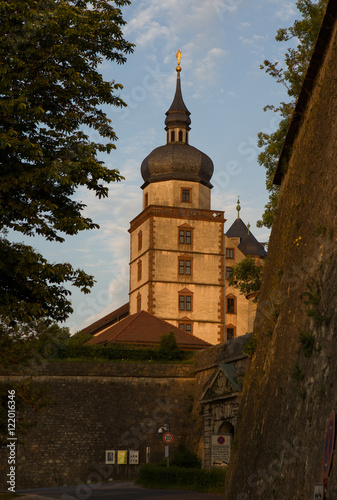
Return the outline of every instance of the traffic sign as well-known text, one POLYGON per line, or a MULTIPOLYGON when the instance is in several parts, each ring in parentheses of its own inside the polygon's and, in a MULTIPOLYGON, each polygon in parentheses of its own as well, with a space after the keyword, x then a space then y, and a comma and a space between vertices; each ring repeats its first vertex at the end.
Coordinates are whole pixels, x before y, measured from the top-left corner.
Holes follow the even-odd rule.
POLYGON ((164 443, 167 444, 171 444, 173 442, 174 438, 172 433, 168 432, 167 432, 163 435, 163 439, 162 437, 164 443))
POLYGON ((211 462, 212 466, 216 467, 220 467, 228 465, 230 459, 231 445, 231 435, 225 434, 213 434, 211 440, 211 462))
POLYGON ((331 464, 333 449, 334 449, 335 427, 335 415, 334 411, 332 411, 328 424, 325 441, 324 448, 322 466, 323 480, 327 480, 331 464))

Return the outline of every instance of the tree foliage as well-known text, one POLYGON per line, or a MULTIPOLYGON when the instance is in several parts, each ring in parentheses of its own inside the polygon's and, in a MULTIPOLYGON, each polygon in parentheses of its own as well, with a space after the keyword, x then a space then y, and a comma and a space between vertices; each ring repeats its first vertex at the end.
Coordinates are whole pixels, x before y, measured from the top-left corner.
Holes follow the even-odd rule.
POLYGON ((74 235, 79 231, 98 227, 91 219, 83 215, 84 204, 74 198, 76 189, 83 186, 92 191, 100 198, 108 196, 108 183, 123 179, 117 169, 108 169, 99 158, 99 153, 110 153, 117 138, 109 119, 102 109, 103 105, 126 106, 117 93, 122 87, 119 83, 105 81, 98 68, 104 60, 121 64, 126 61, 126 54, 132 52, 134 45, 124 40, 122 29, 125 24, 120 10, 130 0, 0 0, 0 189, 0 254, 1 258, 0 279, 0 313, 20 322, 42 317, 64 320, 72 310, 62 283, 68 281, 86 293, 94 283, 93 277, 80 270, 75 270, 68 264, 50 264, 30 246, 11 243, 7 231, 13 230, 25 236, 40 235, 50 241, 63 242, 65 235, 74 235), (90 129, 95 133, 96 143, 88 137, 90 129))
POLYGON ((171 467, 172 466, 184 467, 189 468, 196 468, 201 469, 202 463, 197 454, 191 450, 187 447, 185 442, 181 441, 178 445, 178 449, 170 462, 171 467))
POLYGON ((70 333, 68 327, 61 327, 55 323, 41 319, 33 321, 29 323, 13 324, 7 320, 2 318, 0 321, 0 365, 1 367, 12 371, 16 369, 25 374, 32 374, 37 366, 50 357, 50 353, 59 345, 66 343, 70 337, 70 333))
POLYGON ((233 286, 239 290, 240 294, 247 296, 248 294, 258 292, 260 288, 263 270, 263 267, 256 264, 254 259, 248 256, 238 263, 233 266, 233 274, 228 280, 229 286, 233 286))
POLYGON ((267 105, 264 110, 272 110, 280 115, 280 122, 277 130, 269 134, 261 132, 258 135, 258 146, 263 149, 258 157, 258 163, 266 168, 266 186, 269 193, 269 199, 261 220, 257 222, 258 227, 271 227, 276 211, 278 199, 279 187, 272 184, 275 171, 294 108, 305 76, 328 0, 297 0, 296 5, 301 17, 291 27, 279 29, 275 38, 280 42, 297 41, 297 48, 287 48, 284 61, 285 65, 282 69, 277 62, 273 63, 266 59, 260 67, 268 74, 285 87, 289 98, 289 102, 281 102, 279 106, 267 105))
POLYGON ((176 339, 174 332, 169 333, 161 336, 159 348, 159 353, 163 359, 171 360, 180 359, 183 357, 183 352, 178 345, 176 339))

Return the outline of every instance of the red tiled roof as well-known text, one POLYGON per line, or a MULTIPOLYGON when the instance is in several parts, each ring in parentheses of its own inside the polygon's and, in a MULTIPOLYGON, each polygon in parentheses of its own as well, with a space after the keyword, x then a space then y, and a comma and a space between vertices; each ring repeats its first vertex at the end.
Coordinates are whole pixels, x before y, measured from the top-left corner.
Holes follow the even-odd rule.
POLYGON ((207 348, 210 344, 197 337, 182 330, 163 320, 158 318, 147 312, 142 311, 132 315, 113 325, 87 342, 86 345, 94 345, 110 343, 117 343, 147 346, 160 345, 161 336, 174 331, 177 343, 181 349, 192 350, 207 348))
POLYGON ((110 313, 102 318, 98 320, 82 330, 82 333, 85 333, 94 335, 98 333, 102 329, 106 328, 107 326, 115 324, 116 322, 125 317, 129 314, 129 302, 119 308, 110 313))

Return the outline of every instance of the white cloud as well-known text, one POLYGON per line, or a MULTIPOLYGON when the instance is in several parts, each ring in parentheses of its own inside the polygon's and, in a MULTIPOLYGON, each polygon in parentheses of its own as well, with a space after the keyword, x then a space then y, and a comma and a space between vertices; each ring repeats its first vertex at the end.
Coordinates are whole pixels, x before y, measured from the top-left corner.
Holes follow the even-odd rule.
POLYGON ((251 26, 251 23, 247 22, 242 22, 238 24, 238 27, 242 29, 243 29, 247 28, 251 26))
POLYGON ((214 81, 219 71, 219 67, 222 63, 225 58, 229 55, 230 52, 218 47, 214 47, 207 52, 205 59, 197 62, 194 72, 199 81, 203 82, 207 81, 209 83, 214 81))
POLYGON ((154 43, 157 38, 164 38, 168 39, 170 36, 170 32, 168 27, 159 24, 158 22, 152 21, 146 28, 144 32, 139 34, 136 39, 136 45, 139 47, 143 47, 148 46, 154 43))
POLYGON ((255 34, 250 37, 251 38, 240 36, 239 37, 239 41, 240 39, 241 43, 249 47, 251 51, 251 53, 255 53, 258 51, 261 55, 261 53, 264 49, 264 42, 266 39, 266 37, 261 35, 255 34))
POLYGON ((283 21, 287 21, 295 16, 298 12, 293 2, 289 1, 288 2, 282 3, 281 2, 281 6, 278 2, 278 5, 280 5, 280 8, 276 11, 275 16, 283 21))

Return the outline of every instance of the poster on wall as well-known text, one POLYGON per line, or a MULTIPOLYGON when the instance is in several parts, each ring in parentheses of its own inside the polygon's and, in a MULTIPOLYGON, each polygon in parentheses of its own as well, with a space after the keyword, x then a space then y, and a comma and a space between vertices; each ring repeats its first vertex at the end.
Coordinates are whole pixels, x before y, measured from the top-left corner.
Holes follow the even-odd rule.
POLYGON ((315 485, 314 496, 314 500, 323 500, 324 496, 324 484, 317 484, 315 485))
POLYGON ((117 464, 127 464, 127 450, 118 450, 117 455, 117 464))
POLYGON ((135 450, 130 450, 129 453, 129 464, 139 464, 139 451, 135 450))
POLYGON ((115 464, 115 450, 106 450, 105 453, 105 464, 115 464))
POLYGON ((231 441, 232 436, 229 434, 223 434, 221 435, 212 435, 211 448, 211 465, 215 467, 220 467, 228 465, 230 459, 231 441))

